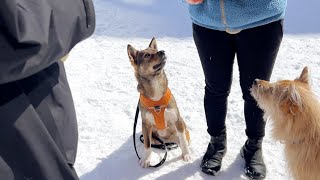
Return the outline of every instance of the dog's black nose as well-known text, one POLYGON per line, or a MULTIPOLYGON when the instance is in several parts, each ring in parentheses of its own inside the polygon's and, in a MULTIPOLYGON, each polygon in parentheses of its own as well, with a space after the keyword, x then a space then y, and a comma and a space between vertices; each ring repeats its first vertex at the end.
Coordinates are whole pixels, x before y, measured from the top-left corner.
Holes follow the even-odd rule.
POLYGON ((159 52, 158 50, 159 55, 161 55, 165 54, 165 51, 164 50, 160 50, 159 52))
POLYGON ((253 83, 253 85, 257 85, 259 80, 260 79, 255 79, 253 83))

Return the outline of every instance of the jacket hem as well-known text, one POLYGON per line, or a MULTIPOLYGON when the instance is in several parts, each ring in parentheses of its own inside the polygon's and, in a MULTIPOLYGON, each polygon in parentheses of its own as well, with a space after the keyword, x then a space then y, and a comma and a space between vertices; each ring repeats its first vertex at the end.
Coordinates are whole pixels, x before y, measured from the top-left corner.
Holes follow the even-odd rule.
POLYGON ((201 23, 196 20, 192 17, 191 18, 192 22, 197 25, 204 27, 208 29, 223 31, 227 31, 225 32, 232 31, 238 31, 240 32, 242 30, 253 28, 260 26, 261 26, 277 21, 284 18, 284 14, 286 13, 282 13, 275 16, 256 22, 241 26, 235 27, 220 27, 212 25, 206 24, 201 23))

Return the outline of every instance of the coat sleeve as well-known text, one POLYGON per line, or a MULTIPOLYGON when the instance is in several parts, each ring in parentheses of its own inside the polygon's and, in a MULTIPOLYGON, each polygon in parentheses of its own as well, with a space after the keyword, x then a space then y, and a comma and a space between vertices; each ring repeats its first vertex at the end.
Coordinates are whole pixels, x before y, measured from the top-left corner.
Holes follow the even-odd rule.
POLYGON ((95 18, 93 4, 91 0, 0 0, 0 84, 6 83, 24 78, 36 73, 49 66, 65 55, 80 41, 92 35, 95 27, 95 18))

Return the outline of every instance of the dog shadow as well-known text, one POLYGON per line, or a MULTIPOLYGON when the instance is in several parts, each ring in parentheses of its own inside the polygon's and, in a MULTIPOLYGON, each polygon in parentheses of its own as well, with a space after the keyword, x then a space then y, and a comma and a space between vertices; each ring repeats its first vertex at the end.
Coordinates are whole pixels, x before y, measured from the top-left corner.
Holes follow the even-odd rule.
MULTIPOLYGON (((170 164, 181 160, 179 156, 166 161, 163 166, 156 168, 142 168, 139 164, 139 162, 134 150, 132 136, 129 137, 120 147, 105 158, 96 166, 96 168, 80 177, 81 180, 103 180, 126 179, 138 179, 143 177, 149 174, 160 170, 162 167, 170 165, 170 164)), ((180 179, 185 179, 196 174, 196 173, 200 173, 201 179, 212 179, 212 176, 207 175, 201 171, 200 167, 199 167, 202 157, 200 157, 197 159, 192 161, 177 169, 159 177, 155 180, 180 179)), ((220 180, 226 180, 224 179, 233 180, 245 179, 242 171, 244 163, 239 154, 235 159, 231 165, 224 170, 220 171, 218 176, 215 177, 215 179, 220 180)), ((140 156, 142 155, 142 146, 137 139, 137 149, 140 156)))
MULTIPOLYGON (((101 162, 92 171, 85 174, 80 177, 81 180, 105 180, 128 179, 138 179, 150 173, 154 173, 156 171, 160 170, 163 166, 156 168, 143 168, 139 165, 139 161, 135 153, 133 144, 132 135, 127 141, 122 144, 119 148, 105 158, 103 158, 101 162)), ((142 150, 143 146, 138 139, 136 141, 137 145, 137 149, 140 157, 142 156, 142 150)), ((180 160, 180 158, 178 157, 166 161, 164 165, 166 165, 180 160)))

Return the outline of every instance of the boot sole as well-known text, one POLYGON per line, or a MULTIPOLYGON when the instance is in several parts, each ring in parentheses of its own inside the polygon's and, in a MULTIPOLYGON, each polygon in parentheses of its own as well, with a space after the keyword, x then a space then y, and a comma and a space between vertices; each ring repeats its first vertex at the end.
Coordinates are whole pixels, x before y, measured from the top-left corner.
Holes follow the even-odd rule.
POLYGON ((220 171, 217 172, 208 168, 202 168, 202 172, 208 175, 215 176, 217 176, 219 172, 220 171))

